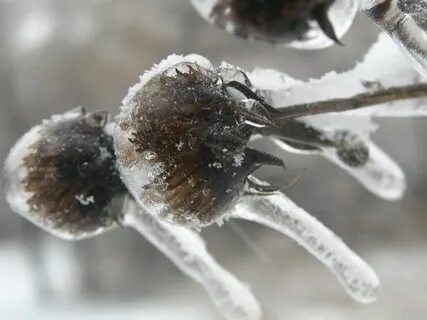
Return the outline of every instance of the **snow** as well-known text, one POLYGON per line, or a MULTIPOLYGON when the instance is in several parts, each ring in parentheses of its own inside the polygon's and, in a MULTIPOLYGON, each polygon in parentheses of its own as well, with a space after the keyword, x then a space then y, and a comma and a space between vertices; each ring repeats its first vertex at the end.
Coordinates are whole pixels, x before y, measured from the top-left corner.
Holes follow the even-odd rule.
POLYGON ((95 203, 95 199, 93 195, 88 195, 80 194, 75 196, 76 200, 80 202, 83 206, 87 206, 91 204, 95 203))
POLYGON ((245 154, 243 152, 239 154, 234 156, 234 164, 232 164, 236 167, 241 167, 242 164, 244 159, 245 154))
POLYGON ((242 198, 231 215, 233 217, 256 222, 265 225, 286 235, 294 240, 327 266, 342 284, 350 296, 359 302, 368 303, 373 302, 376 298, 380 285, 378 277, 372 269, 358 256, 345 245, 342 240, 331 231, 324 226, 316 219, 295 204, 282 193, 278 193, 270 196, 250 196, 242 198))
POLYGON ((186 228, 179 226, 175 226, 167 223, 141 209, 134 200, 128 197, 124 209, 124 225, 135 229, 139 232, 158 249, 176 264, 181 271, 202 285, 216 305, 219 311, 225 319, 236 320, 255 320, 261 318, 261 313, 259 305, 247 286, 243 284, 219 265, 207 251, 203 240, 194 232, 186 228))

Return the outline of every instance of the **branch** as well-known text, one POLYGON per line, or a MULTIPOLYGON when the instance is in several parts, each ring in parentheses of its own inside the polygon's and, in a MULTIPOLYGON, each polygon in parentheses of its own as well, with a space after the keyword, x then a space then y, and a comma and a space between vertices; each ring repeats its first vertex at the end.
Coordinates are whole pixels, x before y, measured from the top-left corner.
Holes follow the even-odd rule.
POLYGON ((353 96, 349 98, 342 98, 310 103, 299 104, 286 107, 279 108, 280 112, 273 117, 274 121, 291 119, 306 116, 335 112, 349 111, 395 101, 420 98, 427 98, 427 84, 425 83, 398 87, 393 87, 381 90, 371 93, 364 93, 353 96))

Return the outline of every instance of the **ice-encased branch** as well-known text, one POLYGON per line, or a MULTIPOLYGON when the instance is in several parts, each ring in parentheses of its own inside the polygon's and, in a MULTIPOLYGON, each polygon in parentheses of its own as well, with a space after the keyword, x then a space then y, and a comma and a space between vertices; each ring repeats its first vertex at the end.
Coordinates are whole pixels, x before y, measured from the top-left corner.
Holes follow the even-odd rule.
POLYGON ((199 283, 203 286, 225 319, 234 320, 256 320, 261 318, 261 313, 259 305, 256 299, 252 294, 249 288, 220 266, 206 250, 205 244, 199 235, 189 229, 179 226, 174 226, 157 218, 141 209, 132 198, 128 197, 125 201, 123 225, 136 229, 140 233, 159 250, 175 263, 178 268, 185 274, 199 283))
POLYGON ((309 103, 304 103, 281 108, 281 112, 274 116, 275 121, 285 120, 294 118, 340 112, 353 111, 381 104, 391 104, 395 102, 404 103, 408 100, 413 99, 427 99, 427 84, 425 83, 395 87, 384 89, 380 89, 373 92, 359 94, 346 98, 339 98, 309 103))
POLYGON ((246 196, 237 204, 231 217, 253 221, 264 225, 283 233, 293 239, 307 250, 328 267, 335 275, 343 285, 348 293, 359 302, 368 303, 375 300, 379 289, 379 279, 375 273, 363 260, 344 244, 342 240, 331 231, 324 226, 316 219, 301 208, 295 204, 282 193, 266 196, 246 196))
MULTIPOLYGON (((284 107, 298 104, 309 103, 333 99, 348 98, 360 94, 364 94, 383 89, 413 85, 419 83, 426 82, 426 79, 422 78, 413 67, 408 57, 402 53, 393 41, 383 32, 375 44, 371 47, 362 62, 357 64, 353 69, 342 73, 331 72, 318 79, 313 79, 307 82, 294 79, 287 75, 273 70, 259 68, 248 74, 250 79, 256 88, 264 91, 268 101, 275 107, 284 107)), ((400 117, 427 116, 427 98, 416 99, 383 103, 373 107, 322 116, 306 117, 307 121, 317 123, 322 121, 324 117, 339 121, 346 116, 355 116, 400 117)))
MULTIPOLYGON (((374 22, 388 32, 393 39, 402 49, 406 51, 408 55, 412 60, 419 73, 425 76, 427 75, 427 34, 417 22, 413 16, 402 11, 398 6, 398 1, 394 0, 381 1, 373 2, 374 5, 365 6, 364 13, 374 22)), ((419 13, 425 15, 424 11, 419 13)))
MULTIPOLYGON (((381 33, 377 42, 371 48, 361 63, 357 64, 352 70, 338 74, 334 72, 329 73, 319 79, 312 80, 305 82, 294 79, 283 73, 266 69, 256 69, 248 75, 255 88, 262 91, 267 101, 275 107, 286 109, 287 106, 336 99, 346 99, 353 96, 363 94, 370 94, 379 90, 415 85, 426 81, 417 72, 413 67, 408 57, 404 55, 386 33, 381 33)), ((329 148, 320 148, 320 150, 301 150, 293 148, 280 138, 274 140, 283 150, 306 154, 319 154, 341 167, 353 176, 370 191, 384 199, 391 200, 397 200, 401 198, 406 188, 406 182, 403 172, 395 162, 370 140, 370 135, 377 127, 371 117, 400 117, 427 116, 427 99, 422 98, 390 102, 357 110, 302 117, 300 120, 321 132, 329 132, 333 137, 335 130, 345 130, 357 135, 364 140, 370 151, 369 162, 361 168, 349 167, 336 156, 336 150, 329 148)))

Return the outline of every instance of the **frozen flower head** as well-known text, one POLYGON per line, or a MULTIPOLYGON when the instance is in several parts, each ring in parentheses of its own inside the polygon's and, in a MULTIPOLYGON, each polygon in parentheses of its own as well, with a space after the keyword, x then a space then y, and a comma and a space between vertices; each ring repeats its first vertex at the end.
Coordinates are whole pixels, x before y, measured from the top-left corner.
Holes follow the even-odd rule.
POLYGON ((282 161, 270 155, 248 148, 247 144, 252 132, 258 128, 271 124, 269 112, 259 103, 245 99, 239 99, 230 94, 219 72, 208 65, 189 61, 176 62, 173 56, 152 72, 149 80, 146 75, 140 84, 131 91, 131 96, 126 99, 120 115, 117 119, 115 139, 119 168, 129 189, 144 207, 150 207, 159 215, 175 222, 198 227, 215 222, 224 215, 242 193, 249 174, 265 164, 283 166, 282 161))
POLYGON ((191 0, 202 16, 220 27, 243 38, 251 38, 277 44, 289 44, 296 47, 309 48, 318 48, 327 46, 335 42, 339 42, 339 38, 349 27, 358 8, 358 1, 352 0, 273 0, 262 1, 251 0, 191 0))
POLYGON ((5 177, 7 181, 7 199, 12 209, 46 230, 62 238, 77 239, 95 235, 108 228, 112 227, 118 219, 117 211, 113 209, 113 204, 121 193, 125 190, 116 171, 112 137, 105 130, 108 114, 104 112, 86 113, 83 108, 77 108, 63 114, 54 116, 28 131, 13 147, 6 161, 5 172, 5 177))

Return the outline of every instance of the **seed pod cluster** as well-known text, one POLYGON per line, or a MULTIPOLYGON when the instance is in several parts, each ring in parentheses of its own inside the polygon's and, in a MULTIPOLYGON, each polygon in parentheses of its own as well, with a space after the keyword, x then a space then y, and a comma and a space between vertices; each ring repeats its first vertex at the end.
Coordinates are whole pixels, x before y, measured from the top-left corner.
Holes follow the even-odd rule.
POLYGON ((77 108, 64 114, 55 116, 32 129, 19 140, 11 151, 6 161, 5 174, 7 181, 7 199, 13 209, 44 229, 60 237, 70 239, 79 239, 95 235, 104 230, 113 226, 118 219, 117 212, 114 207, 120 196, 126 190, 121 181, 115 166, 115 160, 112 136, 106 130, 107 112, 88 113, 82 108, 77 108))
POLYGON ((227 87, 217 70, 205 65, 184 61, 167 67, 146 79, 131 91, 122 108, 122 113, 118 116, 115 134, 115 143, 119 169, 122 175, 122 179, 136 199, 145 207, 170 221, 195 227, 207 225, 220 219, 243 192, 248 175, 264 164, 283 166, 282 161, 272 156, 246 147, 253 128, 270 124, 269 113, 254 101, 236 99, 228 92, 227 87))
POLYGON ((241 37, 261 40, 273 43, 289 43, 293 41, 300 41, 309 38, 309 32, 313 27, 313 23, 317 23, 321 30, 331 39, 336 42, 340 42, 339 41, 328 15, 329 9, 335 0, 268 0, 264 1, 256 0, 216 0, 209 14, 210 19, 218 26, 241 37))

